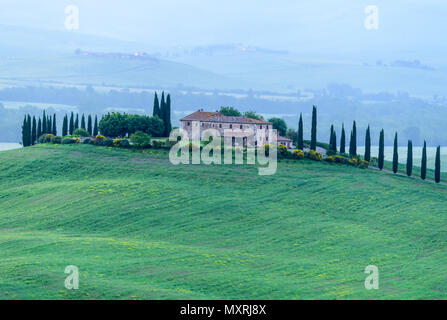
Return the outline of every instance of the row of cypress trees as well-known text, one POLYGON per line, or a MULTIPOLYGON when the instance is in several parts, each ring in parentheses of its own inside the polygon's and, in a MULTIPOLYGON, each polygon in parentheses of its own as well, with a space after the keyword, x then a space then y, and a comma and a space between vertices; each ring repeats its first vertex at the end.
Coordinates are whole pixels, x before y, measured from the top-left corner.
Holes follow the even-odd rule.
POLYGON ((164 125, 164 132, 163 136, 169 136, 170 133, 172 129, 171 120, 171 99, 170 94, 167 94, 166 101, 165 98, 165 94, 163 90, 160 102, 158 98, 157 92, 155 92, 154 100, 153 113, 153 117, 157 116, 158 117, 163 121, 164 125))
POLYGON ((29 114, 25 115, 22 126, 22 143, 24 147, 33 145, 37 143, 38 139, 41 135, 50 133, 56 135, 57 133, 56 114, 52 115, 47 115, 44 109, 42 118, 39 117, 37 120, 35 116, 31 117, 29 114))
MULTIPOLYGON (((406 173, 408 176, 412 176, 413 170, 413 147, 412 140, 408 140, 407 151, 406 173)), ((357 156, 357 145, 356 122, 354 121, 351 133, 351 137, 349 151, 349 156, 357 156)), ((379 142, 378 166, 381 171, 384 166, 384 130, 382 129, 380 133, 379 142)), ((365 140, 365 149, 364 160, 371 162, 371 142, 370 125, 367 126, 365 140)), ((398 152, 398 135, 396 131, 394 140, 392 168, 394 173, 398 172, 399 159, 398 152)), ((427 161, 426 142, 425 140, 422 152, 421 167, 421 171, 420 175, 421 179, 425 180, 427 171, 427 161)), ((440 158, 440 146, 437 147, 435 162, 435 182, 439 184, 440 180, 441 165, 440 158)), ((333 125, 331 125, 329 148, 332 152, 337 152, 336 135, 333 125)), ((344 125, 342 125, 342 135, 340 143, 340 153, 345 153, 345 136, 344 125)))
POLYGON ((82 114, 81 119, 79 124, 79 114, 76 114, 76 118, 73 112, 71 112, 70 119, 67 114, 64 116, 62 126, 62 136, 71 135, 73 134, 75 130, 80 128, 86 130, 91 136, 95 136, 99 134, 98 126, 98 122, 97 115, 95 115, 94 123, 93 125, 92 115, 88 114, 87 121, 84 114, 82 114))

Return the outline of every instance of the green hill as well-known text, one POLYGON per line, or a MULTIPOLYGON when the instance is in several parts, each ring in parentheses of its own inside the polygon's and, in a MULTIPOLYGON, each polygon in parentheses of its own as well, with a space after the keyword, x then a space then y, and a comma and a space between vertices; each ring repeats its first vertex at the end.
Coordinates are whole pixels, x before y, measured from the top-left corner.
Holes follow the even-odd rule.
POLYGON ((274 176, 258 176, 256 168, 249 166, 172 166, 163 151, 136 152, 83 145, 40 145, 0 153, 0 299, 134 299, 309 299, 430 299, 447 297, 447 280, 446 276, 447 214, 445 207, 447 187, 374 171, 308 161, 281 162, 274 176), (380 270, 380 289, 367 291, 364 287, 364 268, 375 264, 380 270), (78 266, 80 271, 80 289, 68 291, 64 288, 65 268, 68 264, 78 266))

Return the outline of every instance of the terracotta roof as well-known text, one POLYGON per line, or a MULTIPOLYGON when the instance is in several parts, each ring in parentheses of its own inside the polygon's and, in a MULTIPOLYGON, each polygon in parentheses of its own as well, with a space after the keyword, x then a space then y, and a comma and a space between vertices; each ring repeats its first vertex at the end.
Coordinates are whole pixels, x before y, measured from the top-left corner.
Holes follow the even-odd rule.
POLYGON ((267 125, 272 123, 270 122, 245 117, 231 116, 226 116, 218 112, 206 112, 199 110, 179 120, 182 121, 202 121, 206 122, 229 123, 253 124, 265 124, 267 125))

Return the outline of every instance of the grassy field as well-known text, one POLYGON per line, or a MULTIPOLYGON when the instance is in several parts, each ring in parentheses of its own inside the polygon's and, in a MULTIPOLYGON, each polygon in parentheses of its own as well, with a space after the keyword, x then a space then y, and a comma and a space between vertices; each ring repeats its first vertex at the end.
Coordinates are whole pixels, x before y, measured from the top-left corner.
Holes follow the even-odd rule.
POLYGON ((0 299, 335 299, 447 299, 447 233, 445 229, 447 222, 447 187, 369 170, 308 161, 281 162, 274 176, 258 176, 254 166, 174 166, 169 163, 164 151, 137 152, 84 145, 40 145, 29 148, 0 152, 0 299), (375 264, 380 270, 380 289, 367 291, 364 286, 364 268, 375 264), (76 265, 80 271, 80 290, 64 289, 65 269, 67 265, 76 265))

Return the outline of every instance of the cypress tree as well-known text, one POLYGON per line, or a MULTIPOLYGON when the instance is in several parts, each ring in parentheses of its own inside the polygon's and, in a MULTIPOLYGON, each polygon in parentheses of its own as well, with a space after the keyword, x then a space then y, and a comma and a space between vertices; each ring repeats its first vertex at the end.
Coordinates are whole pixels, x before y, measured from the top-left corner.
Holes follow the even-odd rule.
POLYGON ((28 140, 26 135, 27 133, 27 118, 25 114, 22 126, 22 143, 23 147, 27 147, 27 142, 28 140))
POLYGON ((87 127, 86 126, 85 118, 84 114, 82 114, 81 121, 81 128, 85 130, 86 130, 87 127))
POLYGON ((312 117, 311 138, 311 144, 310 149, 315 151, 316 150, 317 134, 317 110, 315 105, 313 106, 312 117))
POLYGON ((156 116, 161 118, 160 113, 160 106, 158 98, 157 92, 155 92, 154 98, 153 115, 155 118, 156 116))
POLYGON ((42 123, 42 134, 46 134, 47 132, 47 118, 45 113, 45 109, 43 112, 42 123))
POLYGON ((421 167, 421 179, 425 180, 426 178, 427 159, 426 146, 426 142, 424 139, 424 144, 422 152, 421 167))
POLYGON ((337 141, 336 132, 334 129, 333 134, 333 142, 332 149, 336 154, 337 150, 337 141))
POLYGON ((90 114, 88 116, 87 130, 89 133, 91 137, 93 132, 92 123, 92 118, 90 114))
POLYGON ((79 128, 79 114, 76 114, 76 118, 74 124, 74 128, 75 130, 79 128))
POLYGON ((95 115, 95 118, 93 132, 93 136, 95 136, 95 138, 98 134, 98 126, 97 115, 95 115))
POLYGON ((353 125, 353 127, 351 133, 350 147, 349 154, 353 156, 356 156, 357 154, 356 149, 357 151, 356 132, 356 123, 354 120, 353 125))
POLYGON ((398 169, 398 135, 396 131, 394 140, 393 155, 393 172, 396 173, 397 173, 398 169))
POLYGON ((26 128, 27 132, 26 134, 27 138, 27 145, 30 146, 32 145, 32 122, 31 117, 28 113, 27 120, 27 124, 26 128))
POLYGON ((379 150, 378 161, 379 169, 382 170, 384 165, 384 130, 382 129, 380 133, 379 144, 379 150))
POLYGON ((46 126, 47 132, 48 134, 52 134, 53 130, 52 129, 52 118, 51 116, 47 116, 47 128, 46 126))
POLYGON ((63 119, 62 130, 62 136, 66 136, 68 133, 68 121, 66 113, 63 119))
POLYGON ((165 100, 164 91, 162 91, 162 94, 160 103, 159 118, 163 120, 163 124, 165 120, 165 109, 166 105, 165 100))
POLYGON ((31 143, 33 146, 36 142, 37 138, 37 125, 35 116, 33 116, 32 122, 31 139, 31 143))
POLYGON ((53 135, 57 136, 55 135, 57 135, 57 131, 56 118, 56 114, 54 114, 53 117, 52 131, 53 135))
POLYGON ((435 182, 438 183, 440 182, 441 167, 440 154, 440 146, 438 146, 436 151, 435 168, 435 182))
POLYGON ((165 107, 164 117, 165 131, 165 137, 169 137, 170 133, 172 129, 171 120, 171 98, 169 93, 167 96, 165 107))
POLYGON ((303 128, 302 112, 300 115, 298 126, 298 134, 297 147, 299 150, 303 150, 304 148, 303 128))
POLYGON ((330 137, 328 145, 329 145, 329 150, 332 150, 333 140, 333 135, 334 129, 333 125, 331 125, 330 132, 330 137))
POLYGON ((345 132, 344 125, 342 122, 341 142, 340 140, 340 153, 344 153, 346 152, 345 147, 346 143, 345 139, 346 141, 345 132))
POLYGON ((411 176, 412 175, 413 163, 413 153, 412 144, 412 140, 408 140, 407 154, 407 158, 406 169, 407 176, 411 176))
POLYGON ((370 162, 371 156, 371 141, 370 132, 370 128, 369 124, 366 131, 365 146, 365 151, 364 160, 370 162))
POLYGON ((42 134, 42 122, 40 118, 38 119, 37 132, 37 140, 39 139, 42 134))
POLYGON ((74 131, 74 115, 72 111, 71 113, 69 127, 69 134, 72 135, 74 131))

